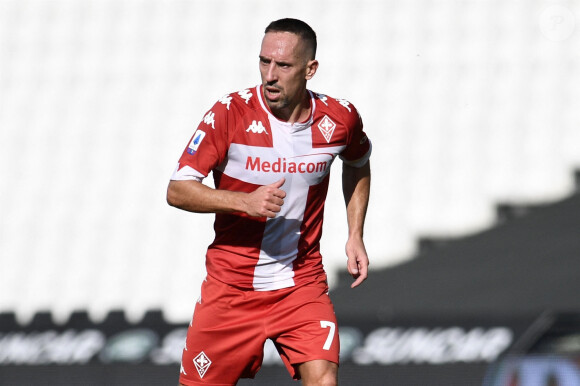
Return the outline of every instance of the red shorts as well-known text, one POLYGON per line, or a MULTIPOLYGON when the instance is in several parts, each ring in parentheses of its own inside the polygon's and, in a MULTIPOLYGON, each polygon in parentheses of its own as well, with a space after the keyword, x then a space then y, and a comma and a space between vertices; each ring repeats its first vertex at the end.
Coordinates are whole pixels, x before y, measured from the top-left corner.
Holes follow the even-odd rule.
POLYGON ((188 330, 185 347, 183 351, 180 382, 185 385, 235 385, 240 378, 253 378, 262 365, 264 343, 269 337, 273 341, 287 369, 295 379, 300 379, 294 365, 317 359, 327 360, 339 364, 339 341, 337 323, 332 303, 328 295, 328 287, 324 278, 315 283, 299 287, 293 287, 272 291, 255 291, 241 290, 208 277, 201 287, 201 301, 196 304, 193 320, 188 330))

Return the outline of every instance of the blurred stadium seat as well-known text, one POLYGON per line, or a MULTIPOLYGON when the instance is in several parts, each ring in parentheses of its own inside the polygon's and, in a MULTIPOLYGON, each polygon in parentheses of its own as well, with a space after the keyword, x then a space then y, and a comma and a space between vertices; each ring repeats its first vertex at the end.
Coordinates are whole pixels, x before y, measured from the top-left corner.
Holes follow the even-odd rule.
MULTIPOLYGON (((319 34, 319 72, 310 85, 312 90, 351 100, 359 109, 374 145, 372 198, 365 237, 374 270, 414 258, 420 237, 459 237, 494 226, 498 203, 540 203, 562 199, 574 192, 574 170, 580 168, 580 63, 578 25, 569 36, 558 41, 559 18, 546 28, 538 19, 547 5, 540 1, 329 1, 278 1, 275 7, 258 0, 182 1, 178 0, 62 1, 9 0, 0 2, 0 312, 13 310, 23 321, 42 309, 65 321, 74 310, 88 310, 93 318, 104 318, 111 309, 126 309, 128 317, 137 319, 149 309, 162 309, 170 320, 189 320, 204 272, 203 256, 212 235, 212 217, 179 212, 164 203, 167 181, 182 150, 205 111, 222 95, 259 83, 257 56, 263 28, 272 20, 286 16, 304 18, 319 34)), ((322 247, 332 285, 339 269, 344 269, 345 214, 340 187, 340 165, 334 166, 322 247)), ((580 3, 569 3, 566 9, 579 16, 580 3)))

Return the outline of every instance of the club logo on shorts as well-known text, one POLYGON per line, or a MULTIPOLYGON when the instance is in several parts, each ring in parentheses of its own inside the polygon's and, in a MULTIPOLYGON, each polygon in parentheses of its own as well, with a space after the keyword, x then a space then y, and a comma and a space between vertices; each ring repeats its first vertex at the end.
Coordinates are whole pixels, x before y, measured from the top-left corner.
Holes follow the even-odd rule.
POLYGON ((205 374, 209 368, 212 362, 211 361, 203 351, 202 350, 193 360, 194 364, 199 374, 200 378, 203 378, 205 374))

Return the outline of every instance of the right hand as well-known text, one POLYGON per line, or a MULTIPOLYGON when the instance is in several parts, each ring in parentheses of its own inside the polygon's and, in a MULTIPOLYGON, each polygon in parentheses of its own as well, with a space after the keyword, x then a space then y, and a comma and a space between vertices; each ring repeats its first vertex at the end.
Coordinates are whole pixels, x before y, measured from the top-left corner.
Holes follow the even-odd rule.
POLYGON ((245 212, 249 215, 255 217, 263 217, 274 218, 281 209, 281 207, 284 203, 284 199, 286 195, 285 191, 279 189, 285 182, 285 178, 281 178, 280 180, 268 185, 261 186, 254 191, 248 194, 244 200, 247 208, 245 212))

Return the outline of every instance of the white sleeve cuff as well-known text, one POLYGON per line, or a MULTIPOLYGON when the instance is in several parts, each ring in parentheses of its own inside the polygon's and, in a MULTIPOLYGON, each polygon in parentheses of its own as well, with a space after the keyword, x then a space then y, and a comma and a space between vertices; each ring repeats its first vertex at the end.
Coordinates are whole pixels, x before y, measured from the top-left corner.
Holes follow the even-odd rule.
POLYGON ((359 168, 365 165, 369 159, 372 152, 372 144, 369 139, 369 149, 366 154, 362 157, 356 160, 352 161, 345 160, 343 157, 339 156, 342 161, 347 165, 351 166, 352 167, 359 168))
POLYGON ((178 164, 175 169, 170 179, 171 180, 175 180, 179 181, 184 180, 194 180, 200 182, 206 177, 201 173, 187 165, 180 169, 178 164))

